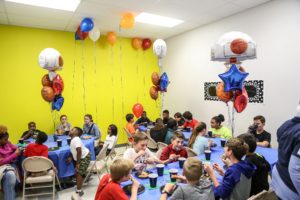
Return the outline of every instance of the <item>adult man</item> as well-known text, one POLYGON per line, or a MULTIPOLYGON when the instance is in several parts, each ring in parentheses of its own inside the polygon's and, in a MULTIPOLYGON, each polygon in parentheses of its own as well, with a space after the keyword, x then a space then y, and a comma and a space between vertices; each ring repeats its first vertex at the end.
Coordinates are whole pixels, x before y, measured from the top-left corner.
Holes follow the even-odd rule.
POLYGON ((249 132, 254 135, 257 141, 257 145, 263 147, 270 147, 271 138, 271 134, 264 130, 265 122, 266 121, 264 117, 260 115, 253 117, 253 125, 249 127, 249 132))

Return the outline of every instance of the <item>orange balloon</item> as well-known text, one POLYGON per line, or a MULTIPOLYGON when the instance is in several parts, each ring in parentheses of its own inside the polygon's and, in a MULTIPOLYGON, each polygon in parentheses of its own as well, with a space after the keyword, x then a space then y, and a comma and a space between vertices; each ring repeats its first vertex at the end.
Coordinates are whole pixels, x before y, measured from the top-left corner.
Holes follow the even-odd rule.
POLYGON ((41 81, 43 86, 47 86, 52 87, 52 83, 53 84, 51 80, 50 81, 49 76, 50 75, 46 74, 42 77, 42 80, 41 81))
POLYGON ((44 100, 48 102, 52 102, 53 101, 55 96, 54 91, 52 88, 53 87, 45 86, 44 86, 41 91, 41 94, 44 100))
POLYGON ((245 40, 241 39, 236 39, 232 41, 230 47, 232 52, 236 54, 241 54, 245 52, 247 50, 248 46, 247 42, 245 40))
POLYGON ((129 12, 125 13, 124 13, 120 22, 120 27, 125 29, 129 29, 134 27, 135 23, 135 19, 133 14, 129 12))
POLYGON ((160 78, 158 73, 157 72, 153 72, 151 77, 152 83, 156 86, 158 86, 160 82, 160 78))
POLYGON ((108 40, 109 44, 114 45, 116 43, 117 37, 115 33, 113 32, 108 32, 107 35, 107 42, 108 40))
POLYGON ((132 41, 132 47, 137 50, 141 48, 142 46, 142 39, 138 38, 133 38, 132 41))
POLYGON ((149 92, 152 99, 155 100, 158 98, 158 91, 156 87, 155 86, 151 86, 150 91, 149 92))
POLYGON ((232 91, 228 92, 224 92, 224 83, 222 82, 220 83, 216 86, 216 93, 218 97, 221 101, 223 101, 227 103, 229 101, 230 101, 233 96, 233 95, 232 91))

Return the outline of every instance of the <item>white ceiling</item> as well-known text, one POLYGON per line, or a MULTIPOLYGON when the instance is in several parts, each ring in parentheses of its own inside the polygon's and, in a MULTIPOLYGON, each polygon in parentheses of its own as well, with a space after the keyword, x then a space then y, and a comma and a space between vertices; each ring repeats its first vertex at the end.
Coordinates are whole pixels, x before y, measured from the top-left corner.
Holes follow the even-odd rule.
POLYGON ((0 0, 0 24, 5 24, 38 28, 60 30, 70 31, 74 32, 84 17, 91 17, 102 33, 110 31, 116 31, 119 35, 127 37, 139 37, 162 38, 167 38, 215 21, 219 20, 223 18, 270 1, 271 0, 82 0, 76 11, 72 12, 43 8, 13 3, 0 0), (134 28, 129 30, 119 30, 119 24, 122 14, 127 11, 132 12, 136 15, 142 12, 147 12, 183 20, 185 22, 172 28, 163 27, 139 23, 136 23, 134 28))

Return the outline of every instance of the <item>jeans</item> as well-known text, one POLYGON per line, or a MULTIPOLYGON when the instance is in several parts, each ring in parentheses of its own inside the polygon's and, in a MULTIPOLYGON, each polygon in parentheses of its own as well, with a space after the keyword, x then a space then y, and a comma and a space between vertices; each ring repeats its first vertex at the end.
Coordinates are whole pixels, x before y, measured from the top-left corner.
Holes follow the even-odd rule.
POLYGON ((3 189, 2 187, 4 194, 4 200, 15 200, 15 193, 16 177, 15 173, 12 171, 7 171, 3 177, 2 179, 2 183, 3 189))

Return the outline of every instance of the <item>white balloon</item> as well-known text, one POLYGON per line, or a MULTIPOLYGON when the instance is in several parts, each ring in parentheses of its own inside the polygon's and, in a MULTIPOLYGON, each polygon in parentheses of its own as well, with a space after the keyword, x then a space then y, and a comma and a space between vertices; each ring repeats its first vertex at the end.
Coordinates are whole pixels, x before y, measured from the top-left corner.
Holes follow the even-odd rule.
POLYGON ((42 68, 50 71, 54 71, 62 68, 62 62, 60 66, 60 63, 61 55, 56 49, 52 48, 47 48, 43 50, 42 50, 39 55, 38 60, 39 64, 42 68))
POLYGON ((89 33, 89 37, 92 41, 96 42, 100 37, 100 30, 96 27, 94 27, 89 33))
POLYGON ((157 39, 153 44, 153 50, 154 54, 160 58, 163 58, 167 53, 167 46, 165 41, 161 39, 157 39))

